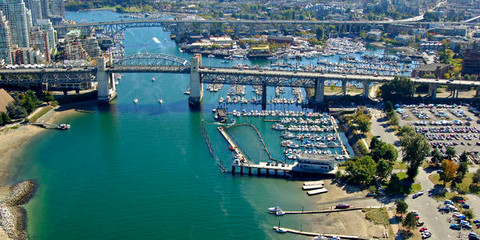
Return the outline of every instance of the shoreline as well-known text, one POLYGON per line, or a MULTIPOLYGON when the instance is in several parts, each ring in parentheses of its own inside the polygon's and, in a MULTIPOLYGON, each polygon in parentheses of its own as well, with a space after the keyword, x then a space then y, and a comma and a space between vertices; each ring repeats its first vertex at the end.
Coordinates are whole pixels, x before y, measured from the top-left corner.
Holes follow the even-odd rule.
MULTIPOLYGON (((26 146, 47 131, 51 130, 32 125, 13 124, 0 130, 0 197, 1 201, 0 208, 0 225, 3 225, 0 229, 0 239, 13 239, 9 236, 17 236, 21 235, 22 231, 26 231, 26 221, 27 217, 26 210, 21 206, 34 196, 35 187, 31 188, 31 184, 36 185, 32 180, 17 182, 8 182, 16 175, 18 170, 15 168, 15 164, 26 149, 26 146), (19 192, 18 188, 26 195, 25 200, 22 204, 17 204, 11 205, 5 203, 19 192), (22 230, 11 226, 19 226, 22 230), (27 188, 25 192, 22 190, 25 186, 27 188), (12 228, 16 229, 12 233, 12 228)), ((84 101, 82 102, 64 104, 57 108, 52 109, 39 118, 38 122, 44 121, 47 123, 56 123, 68 117, 81 112, 76 109, 89 108, 97 104, 97 101, 84 101)))

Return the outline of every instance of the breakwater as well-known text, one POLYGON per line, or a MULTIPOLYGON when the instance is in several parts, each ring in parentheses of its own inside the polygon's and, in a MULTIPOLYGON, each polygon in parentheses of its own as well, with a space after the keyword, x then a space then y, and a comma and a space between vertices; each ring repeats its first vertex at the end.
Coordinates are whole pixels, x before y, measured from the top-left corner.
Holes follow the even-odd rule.
POLYGON ((4 199, 0 203, 0 223, 3 228, 7 233, 9 237, 13 239, 18 240, 28 239, 28 235, 26 229, 26 212, 22 205, 26 204, 34 194, 36 189, 36 183, 31 180, 28 180, 15 184, 10 187, 10 194, 4 199))

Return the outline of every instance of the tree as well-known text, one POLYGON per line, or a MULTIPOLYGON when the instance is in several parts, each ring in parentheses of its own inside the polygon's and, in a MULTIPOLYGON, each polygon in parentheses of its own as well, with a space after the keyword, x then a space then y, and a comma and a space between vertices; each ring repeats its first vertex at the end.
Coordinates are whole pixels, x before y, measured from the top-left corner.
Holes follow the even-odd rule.
POLYGON ((323 27, 321 24, 320 26, 316 28, 316 36, 317 40, 321 41, 322 40, 323 40, 325 36, 325 32, 323 27))
POLYGON ((50 102, 54 100, 53 95, 51 92, 45 91, 43 94, 43 100, 47 102, 50 102))
POLYGON ((384 105, 384 111, 388 113, 389 112, 394 112, 394 108, 392 102, 390 101, 386 101, 384 105))
POLYGON ((397 214, 400 213, 402 217, 403 215, 403 214, 407 213, 408 205, 404 200, 398 200, 396 203, 396 210, 397 214))
POLYGON ((8 116, 12 119, 14 119, 25 118, 28 114, 25 108, 20 104, 15 101, 6 106, 8 116))
POLYGON ((392 144, 388 144, 383 142, 376 147, 371 149, 371 155, 373 159, 377 162, 381 159, 383 159, 387 161, 392 162, 396 161, 398 156, 398 152, 392 144))
POLYGON ((462 180, 468 172, 468 163, 466 162, 459 162, 461 163, 457 166, 459 166, 457 170, 457 176, 460 176, 462 180))
POLYGON ((480 169, 476 169, 478 170, 473 174, 472 178, 472 182, 476 184, 480 183, 480 169))
POLYGON ((432 155, 431 160, 432 163, 436 165, 440 164, 443 159, 443 156, 437 148, 434 148, 434 149, 431 154, 432 155))
POLYGON ((406 216, 403 222, 402 221, 402 226, 406 228, 410 231, 410 230, 415 228, 417 224, 417 219, 414 213, 413 212, 409 212, 406 216))
POLYGON ((376 136, 374 136, 371 141, 370 144, 370 149, 374 149, 382 145, 384 143, 376 136))
POLYGON ((418 168, 423 162, 425 158, 430 152, 430 145, 424 136, 420 134, 413 131, 407 130, 414 133, 410 134, 405 134, 400 137, 403 154, 403 161, 409 164, 407 171, 408 177, 413 180, 418 173, 418 168))
POLYGON ((382 159, 377 162, 377 168, 376 173, 377 171, 377 177, 380 179, 387 179, 391 174, 393 170, 393 164, 385 160, 382 159))
POLYGON ((443 172, 440 173, 440 179, 444 181, 444 185, 451 181, 455 178, 457 174, 457 170, 459 166, 452 161, 450 160, 443 160, 442 163, 442 168, 443 172))
POLYGON ((1 112, 0 115, 0 123, 1 121, 0 125, 2 125, 2 126, 10 123, 11 121, 11 120, 8 115, 7 113, 3 112, 1 112))
POLYGON ((382 99, 386 100, 395 101, 401 100, 403 99, 413 97, 415 89, 414 85, 411 79, 404 77, 395 76, 394 80, 384 84, 380 87, 381 95, 382 99))
POLYGON ((363 184, 371 184, 373 181, 375 177, 376 173, 376 164, 374 160, 369 156, 368 155, 360 158, 349 160, 347 164, 346 172, 349 173, 351 181, 356 183, 363 184))
POLYGON ((364 111, 359 110, 354 116, 354 120, 357 125, 358 129, 363 133, 369 132, 371 124, 371 119, 369 115, 364 113, 364 111))
POLYGON ((23 102, 23 107, 26 109, 27 113, 30 113, 37 108, 40 104, 40 102, 37 97, 35 93, 31 90, 27 90, 27 91, 25 94, 25 96, 22 102, 23 102))
POLYGON ((466 152, 464 151, 459 157, 460 162, 467 162, 468 161, 468 157, 466 152))
POLYGON ((456 156, 456 152, 455 148, 454 148, 451 146, 447 146, 446 149, 446 154, 448 159, 451 160, 456 156))
POLYGON ((474 218, 474 214, 472 210, 470 209, 466 210, 464 212, 465 217, 469 220, 474 218))

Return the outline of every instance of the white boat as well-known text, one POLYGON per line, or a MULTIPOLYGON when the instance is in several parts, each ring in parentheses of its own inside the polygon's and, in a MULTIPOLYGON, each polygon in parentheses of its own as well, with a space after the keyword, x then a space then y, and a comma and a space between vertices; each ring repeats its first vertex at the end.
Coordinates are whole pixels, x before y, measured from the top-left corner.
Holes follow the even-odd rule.
POLYGON ((216 112, 216 109, 214 108, 212 108, 212 112, 216 112))
POLYGON ((280 209, 281 210, 276 211, 275 214, 276 216, 280 216, 285 215, 285 212, 284 211, 280 209))
POLYGON ((280 210, 283 210, 278 206, 274 206, 276 207, 272 207, 268 208, 269 212, 270 213, 274 213, 280 210))
POLYGON ((214 58, 216 56, 212 54, 210 54, 206 57, 210 58, 214 58))
POLYGON ((190 89, 188 89, 183 93, 186 95, 190 95, 190 89))
POLYGON ((310 185, 302 186, 302 189, 305 190, 311 190, 324 188, 323 185, 324 184, 319 184, 317 185, 310 185))
POLYGON ((310 190, 312 191, 307 191, 307 194, 310 196, 320 194, 326 193, 329 191, 325 188, 320 188, 322 189, 310 190))
POLYGON ((319 235, 315 237, 314 236, 314 240, 328 240, 328 238, 324 236, 320 235, 319 235))
POLYGON ((156 79, 153 77, 151 79, 152 82, 155 82, 156 79))
POLYGON ((277 227, 275 231, 279 233, 284 233, 288 232, 286 229, 282 228, 279 227, 278 229, 277 227))
POLYGON ((163 104, 163 100, 161 99, 158 100, 159 104, 163 104))
POLYGON ((311 185, 315 185, 322 184, 323 186, 324 182, 323 180, 318 180, 320 181, 307 181, 303 183, 304 186, 311 185))
POLYGON ((136 98, 132 101, 136 104, 138 103, 138 98, 136 98))

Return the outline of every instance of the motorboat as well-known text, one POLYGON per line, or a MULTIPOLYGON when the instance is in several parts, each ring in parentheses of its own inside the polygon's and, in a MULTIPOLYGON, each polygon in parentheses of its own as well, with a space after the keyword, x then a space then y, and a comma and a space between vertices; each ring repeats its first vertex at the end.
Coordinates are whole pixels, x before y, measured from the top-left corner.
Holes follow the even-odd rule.
POLYGON ((70 129, 71 125, 70 127, 70 124, 60 124, 58 128, 58 129, 62 130, 66 130, 70 129))
POLYGON ((328 240, 328 238, 324 236, 320 235, 319 235, 315 237, 314 236, 314 240, 328 240))
POLYGON ((138 98, 136 98, 132 101, 136 104, 138 103, 138 98))
POLYGON ((274 206, 276 207, 272 207, 268 208, 268 209, 270 213, 274 213, 278 211, 279 210, 283 210, 278 206, 274 206))
POLYGON ((163 104, 163 100, 161 99, 158 100, 159 104, 163 104))
POLYGON ((186 95, 190 95, 190 89, 186 89, 188 90, 184 91, 185 96, 186 95))
POLYGON ((152 82, 155 82, 156 79, 153 77, 151 79, 152 82))
POLYGON ((288 232, 286 229, 278 227, 278 228, 275 229, 276 232, 280 233, 284 233, 288 232))

